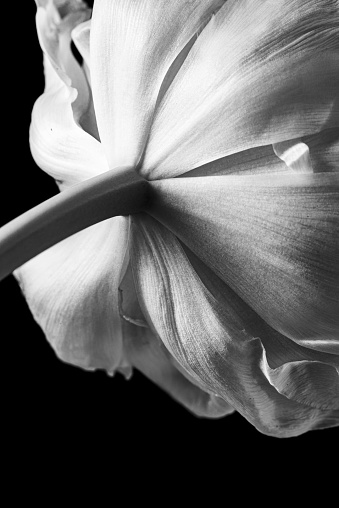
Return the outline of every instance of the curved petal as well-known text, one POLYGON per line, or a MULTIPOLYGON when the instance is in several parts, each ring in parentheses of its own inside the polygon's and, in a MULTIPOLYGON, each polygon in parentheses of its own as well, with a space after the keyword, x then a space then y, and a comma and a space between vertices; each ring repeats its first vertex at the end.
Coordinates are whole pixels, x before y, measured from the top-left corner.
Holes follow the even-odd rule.
MULTIPOLYGON (((33 315, 59 357, 65 361, 88 369, 101 368, 113 372, 121 362, 122 350, 122 336, 119 312, 118 286, 124 270, 127 245, 128 225, 125 218, 119 217, 97 224, 66 239, 28 262, 13 273, 18 279, 33 315)), ((92 177, 109 169, 101 143, 82 129, 79 125, 90 109, 90 90, 85 74, 73 56, 70 47, 72 29, 88 16, 88 10, 81 1, 38 1, 37 23, 39 39, 43 50, 46 86, 43 94, 34 105, 30 130, 30 144, 33 157, 39 166, 57 180, 61 189, 92 177)))
POLYGON ((73 235, 34 258, 14 272, 18 280, 31 311, 59 358, 67 362, 87 369, 102 368, 112 373, 121 362, 122 348, 122 336, 119 312, 118 287, 124 271, 124 262, 127 248, 128 222, 125 218, 115 217, 73 235))
POLYGON ((137 299, 131 270, 128 268, 121 285, 122 302, 120 314, 123 318, 122 323, 124 350, 123 366, 118 369, 124 373, 130 374, 131 367, 135 367, 147 377, 195 415, 201 417, 218 418, 234 412, 233 408, 223 399, 213 394, 208 393, 198 386, 196 381, 186 373, 164 346, 154 330, 146 324, 137 299))
POLYGON ((269 175, 235 176, 172 179, 152 182, 155 197, 148 211, 169 229, 202 260, 269 324, 275 329, 299 343, 316 350, 339 353, 339 203, 339 173, 300 174, 294 173, 269 175))
POLYGON ((87 81, 88 89, 88 95, 89 93, 87 108, 82 113, 79 123, 83 129, 98 140, 100 139, 98 130, 92 97, 92 93, 90 89, 91 85, 90 64, 90 39, 91 19, 76 26, 72 31, 72 39, 75 45, 83 59, 82 65, 82 69, 87 81))
POLYGON ((277 391, 285 396, 298 402, 322 409, 339 409, 339 368, 337 369, 328 364, 316 361, 306 361, 288 362, 277 368, 271 369, 267 361, 265 353, 262 360, 262 368, 267 378, 277 391))
POLYGON ((135 217, 132 232, 131 260, 139 299, 146 317, 171 353, 190 375, 204 385, 207 390, 213 391, 227 401, 263 433, 280 437, 298 435, 314 428, 339 425, 339 411, 335 409, 322 409, 299 403, 280 394, 268 380, 261 368, 265 352, 262 340, 269 340, 270 330, 238 296, 213 274, 208 283, 214 287, 217 298, 203 285, 175 237, 171 233, 150 217, 140 215, 135 217))
POLYGON ((87 66, 90 67, 90 37, 91 23, 91 19, 76 26, 72 31, 72 39, 75 45, 87 66))
MULTIPOLYGON (((207 163, 179 176, 183 178, 189 177, 227 175, 249 175, 274 173, 291 172, 291 168, 280 158, 275 154, 273 145, 264 145, 236 153, 207 163)), ((307 162, 310 167, 306 170, 309 171, 311 167, 314 172, 339 172, 339 129, 327 129, 314 135, 303 137, 299 142, 303 143, 305 151, 309 152, 310 158, 307 162)), ((298 142, 295 140, 286 141, 293 146, 298 142)), ((283 146, 286 142, 283 142, 278 145, 283 146)))
POLYGON ((101 173, 109 170, 107 162, 101 143, 81 128, 74 119, 72 105, 77 95, 77 91, 63 82, 54 70, 47 58, 44 58, 45 65, 46 87, 45 91, 37 100, 33 109, 30 130, 30 146, 32 154, 38 166, 59 182, 61 188, 77 183, 101 173))
POLYGON ((91 100, 88 83, 85 75, 81 67, 75 58, 71 50, 72 32, 73 28, 87 19, 90 15, 90 11, 85 3, 81 1, 67 0, 50 0, 47 2, 37 2, 38 7, 36 15, 36 21, 38 37, 42 49, 55 71, 66 85, 75 88, 78 92, 76 97, 72 106, 76 120, 80 121, 82 116, 88 108, 91 100))
POLYGON ((242 1, 228 0, 203 30, 190 52, 158 110, 152 126, 141 171, 144 176, 151 180, 177 176, 196 167, 227 155, 261 145, 265 145, 313 134, 325 128, 338 126, 339 120, 338 94, 339 84, 339 12, 338 3, 331 0, 246 0, 242 1))
POLYGON ((313 174, 313 169, 310 155, 310 151, 308 145, 299 139, 295 139, 293 140, 289 140, 273 144, 274 151, 279 158, 284 161, 287 167, 291 170, 296 172, 305 173, 309 172, 313 174))
POLYGON ((91 76, 94 101, 100 136, 106 151, 110 167, 125 165, 134 166, 140 159, 147 137, 161 85, 172 63, 213 12, 223 4, 225 0, 193 0, 189 2, 181 0, 141 0, 137 2, 132 0, 96 0, 93 11, 91 31, 91 76))

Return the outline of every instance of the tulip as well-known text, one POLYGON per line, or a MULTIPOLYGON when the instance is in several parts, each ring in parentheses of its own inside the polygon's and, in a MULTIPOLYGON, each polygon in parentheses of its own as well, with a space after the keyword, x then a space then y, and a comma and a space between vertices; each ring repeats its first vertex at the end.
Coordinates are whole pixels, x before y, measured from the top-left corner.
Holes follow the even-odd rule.
POLYGON ((60 359, 88 370, 100 369, 129 376, 136 367, 195 415, 216 418, 238 411, 263 434, 279 437, 297 436, 307 431, 339 425, 339 16, 338 0, 95 0, 92 13, 81 0, 37 0, 37 31, 44 56, 46 89, 33 108, 29 145, 36 163, 56 180, 61 193, 3 228, 1 256, 4 276, 13 270, 34 317, 60 359), (81 65, 71 51, 72 40, 81 55, 81 65))

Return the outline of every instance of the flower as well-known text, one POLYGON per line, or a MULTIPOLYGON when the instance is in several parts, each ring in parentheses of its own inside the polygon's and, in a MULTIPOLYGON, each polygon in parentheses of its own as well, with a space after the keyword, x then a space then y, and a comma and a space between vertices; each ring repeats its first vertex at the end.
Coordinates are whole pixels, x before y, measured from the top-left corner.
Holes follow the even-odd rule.
POLYGON ((311 430, 339 424, 339 272, 338 261, 339 190, 338 103, 339 77, 339 3, 333 0, 190 0, 94 0, 93 16, 81 0, 37 0, 37 29, 44 56, 46 89, 34 106, 30 136, 32 154, 38 165, 56 180, 61 190, 115 168, 122 174, 132 168, 151 185, 152 197, 143 213, 111 218, 77 233, 35 257, 15 271, 32 313, 61 360, 89 369, 101 368, 129 376, 134 366, 198 416, 220 417, 237 410, 262 433, 282 437, 295 436, 311 430), (72 54, 72 40, 83 58, 81 66, 72 54))

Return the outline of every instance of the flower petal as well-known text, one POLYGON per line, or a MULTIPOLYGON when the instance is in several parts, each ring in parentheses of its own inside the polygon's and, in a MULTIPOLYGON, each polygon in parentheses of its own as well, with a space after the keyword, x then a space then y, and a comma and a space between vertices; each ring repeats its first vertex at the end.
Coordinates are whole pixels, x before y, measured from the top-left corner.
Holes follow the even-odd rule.
POLYGON ((13 273, 18 279, 28 304, 35 319, 41 327, 57 355, 64 361, 87 369, 102 368, 112 373, 120 363, 122 352, 122 336, 119 312, 118 287, 125 268, 124 263, 127 248, 128 222, 125 218, 115 217, 73 235, 34 258, 13 273))
POLYGON ((123 324, 124 336, 128 336, 128 340, 124 339, 124 351, 130 363, 148 378, 186 408, 198 417, 219 418, 234 412, 233 408, 222 398, 206 392, 201 389, 188 379, 188 375, 183 375, 178 368, 174 359, 166 349, 159 338, 152 332, 148 329, 142 328, 126 322, 123 324))
POLYGON ((93 11, 91 31, 91 77, 94 101, 100 136, 106 151, 110 168, 117 166, 136 165, 141 156, 149 130, 161 86, 167 72, 177 56, 208 19, 211 14, 223 4, 225 0, 193 0, 189 2, 181 0, 141 0, 137 2, 132 0, 96 0, 93 11))
POLYGON ((91 19, 76 26, 72 31, 72 39, 75 45, 88 67, 90 67, 90 41, 91 19))
POLYGON ((82 115, 88 108, 90 101, 90 93, 88 83, 85 75, 81 67, 73 55, 71 48, 71 36, 73 28, 87 19, 90 15, 90 11, 85 3, 78 1, 63 0, 59 1, 53 0, 46 2, 37 2, 38 7, 36 15, 36 23, 39 40, 42 50, 47 57, 55 71, 66 85, 75 88, 78 92, 76 97, 72 106, 76 119, 80 121, 82 115))
POLYGON ((339 227, 339 173, 300 174, 294 173, 269 175, 235 176, 172 179, 152 182, 155 197, 148 211, 167 227, 223 280, 272 327, 300 344, 321 351, 339 353, 339 227))
POLYGON ((132 366, 136 368, 157 385, 167 392, 173 398, 197 416, 213 418, 221 417, 234 412, 233 408, 221 398, 213 394, 208 393, 199 387, 196 382, 176 361, 163 344, 155 332, 146 323, 137 299, 131 270, 129 266, 120 287, 122 298, 120 313, 122 320, 122 324, 124 347, 124 356, 122 364, 118 369, 124 373, 130 374, 130 370, 132 366))
POLYGON ((310 150, 312 167, 314 172, 339 172, 339 128, 334 129, 327 129, 315 135, 303 138, 303 141, 308 145, 310 150))
POLYGON ((45 65, 46 87, 45 92, 38 99, 34 105, 30 130, 30 146, 32 154, 38 166, 59 181, 61 188, 77 183, 101 173, 109 170, 107 162, 101 143, 81 128, 74 119, 72 105, 77 95, 77 91, 63 82, 54 70, 46 56, 45 65))
POLYGON ((287 167, 294 171, 303 173, 308 172, 313 173, 313 169, 310 154, 309 147, 305 143, 298 139, 289 140, 273 144, 274 151, 279 158, 284 161, 287 167))
POLYGON ((336 369, 328 364, 316 361, 309 361, 305 360, 296 362, 289 362, 275 369, 270 368, 265 355, 263 355, 262 366, 263 370, 270 383, 276 388, 278 392, 298 402, 323 409, 339 409, 339 367, 336 369))
MULTIPOLYGON (((189 177, 227 175, 248 175, 272 173, 291 172, 291 168, 280 158, 275 154, 273 145, 265 145, 238 152, 210 162, 178 176, 184 178, 189 177)), ((327 129, 314 135, 302 137, 299 141, 305 145, 304 149, 310 153, 310 165, 314 172, 339 172, 339 129, 327 129)), ((286 141, 293 146, 298 142, 295 140, 286 141)), ((279 145, 283 146, 284 142, 279 145)))
POLYGON ((242 1, 228 0, 203 30, 190 52, 158 110, 153 123, 144 158, 141 173, 150 180, 177 176, 196 167, 227 155, 256 146, 271 144, 316 133, 323 129, 339 125, 338 93, 339 85, 339 14, 338 3, 331 0, 246 0, 242 1))
MULTIPOLYGON (((339 411, 335 409, 322 409, 299 403, 280 394, 268 380, 262 369, 265 352, 262 340, 269 340, 270 329, 237 295, 212 273, 208 274, 209 285, 215 289, 215 296, 205 287, 197 275, 176 238, 165 228, 149 217, 139 214, 133 221, 131 258, 138 296, 144 313, 169 351, 190 375, 207 388, 226 400, 263 433, 283 437, 297 435, 316 427, 339 425, 339 411)), ((334 356, 325 354, 322 359, 334 356)), ((273 336, 278 333, 272 330, 273 336)))

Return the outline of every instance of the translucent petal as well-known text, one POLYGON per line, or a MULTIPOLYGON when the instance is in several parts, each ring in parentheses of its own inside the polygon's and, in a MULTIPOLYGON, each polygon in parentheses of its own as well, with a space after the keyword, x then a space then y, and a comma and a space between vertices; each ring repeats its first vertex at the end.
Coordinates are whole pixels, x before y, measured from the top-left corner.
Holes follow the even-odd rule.
POLYGON ((127 270, 120 288, 122 296, 120 315, 123 316, 122 325, 124 344, 123 365, 119 370, 126 374, 133 367, 140 371, 148 378, 165 391, 172 397, 197 416, 212 418, 222 417, 233 412, 233 408, 224 400, 214 394, 209 393, 197 386, 197 382, 185 372, 165 347, 154 330, 146 323, 138 302, 135 290, 131 269, 127 270))
POLYGON ((298 139, 289 140, 273 144, 273 148, 276 154, 280 159, 284 161, 286 165, 290 170, 303 173, 308 172, 313 173, 313 169, 310 154, 309 147, 305 143, 298 139))
MULTIPOLYGON (((190 375, 204 385, 206 389, 215 393, 227 401, 263 433, 280 437, 286 437, 301 434, 315 427, 339 425, 339 410, 330 408, 324 409, 300 403, 279 393, 267 378, 262 368, 265 351, 262 341, 269 341, 271 336, 281 336, 266 324, 228 287, 211 272, 207 276, 214 295, 204 286, 174 235, 151 218, 138 214, 133 223, 131 258, 138 296, 143 311, 169 351, 190 375)), ((334 355, 320 354, 322 361, 334 355)))
POLYGON ((202 260, 269 324, 275 329, 301 344, 322 351, 339 353, 339 230, 339 173, 300 174, 294 173, 243 176, 222 176, 160 180, 152 184, 155 195, 150 213, 167 227, 202 260))
POLYGON ((124 321, 123 326, 124 334, 128 335, 128 340, 124 340, 124 348, 125 354, 131 364, 183 406, 197 416, 212 418, 219 418, 231 413, 235 410, 223 399, 213 394, 208 393, 197 386, 188 379, 188 375, 183 375, 175 364, 175 360, 171 358, 170 354, 163 345, 160 339, 152 332, 148 329, 138 327, 124 321))
POLYGON ((66 1, 55 2, 54 0, 47 2, 43 2, 44 6, 39 2, 36 17, 37 30, 40 44, 42 49, 55 71, 66 85, 75 88, 78 92, 75 98, 72 106, 76 120, 80 121, 82 114, 88 109, 91 97, 87 80, 85 75, 81 67, 73 55, 71 48, 71 38, 72 30, 79 24, 88 19, 90 12, 86 5, 82 2, 66 1))
POLYGON ((338 93, 339 85, 339 12, 338 3, 331 0, 246 0, 242 1, 228 0, 203 30, 180 69, 159 108, 154 119, 141 171, 150 180, 177 176, 196 167, 222 157, 257 146, 266 145, 313 134, 323 129, 339 125, 338 93))
POLYGON ((18 279, 28 304, 35 319, 41 327, 59 358, 69 363, 88 369, 102 368, 112 373, 120 363, 122 352, 122 336, 119 312, 118 287, 125 269, 124 262, 127 248, 128 222, 126 218, 115 217, 80 232, 59 243, 28 262, 14 273, 18 279))
POLYGON ((30 130, 30 146, 32 154, 38 166, 58 181, 61 188, 77 183, 108 170, 108 164, 101 143, 81 128, 74 119, 72 105, 77 95, 77 91, 63 82, 56 73, 47 58, 45 58, 46 89, 36 102, 33 109, 30 130))
MULTIPOLYGON (((253 148, 220 158, 198 167, 180 176, 184 178, 188 177, 226 175, 243 175, 273 173, 291 172, 291 168, 280 158, 275 154, 273 145, 266 145, 253 148)), ((314 135, 304 137, 299 140, 288 140, 286 143, 291 143, 292 147, 298 142, 307 145, 303 148, 309 153, 310 157, 308 172, 311 168, 313 172, 339 172, 339 129, 327 129, 314 135)), ((281 142, 281 146, 286 142, 281 142)))
MULTIPOLYGON (((119 312, 119 296, 118 287, 125 268, 125 259, 127 247, 128 222, 125 218, 119 217, 102 222, 68 238, 33 259, 15 271, 32 313, 59 357, 65 361, 88 369, 103 368, 111 372, 120 364, 122 353, 122 336, 119 312)), ((87 78, 71 52, 71 33, 74 27, 88 16, 88 10, 82 2, 72 1, 49 2, 39 2, 37 17, 38 35, 43 49, 46 84, 44 94, 35 102, 30 131, 30 143, 33 156, 39 166, 57 180, 61 189, 85 180, 109 169, 101 143, 79 126, 91 107, 91 96, 87 78)))
POLYGON ((169 68, 181 51, 216 9, 223 4, 225 0, 193 0, 189 2, 182 0, 141 0, 137 2, 132 0, 96 0, 93 11, 91 30, 91 76, 94 101, 100 136, 106 151, 110 167, 125 165, 135 166, 140 158, 147 138, 161 85, 169 68))

